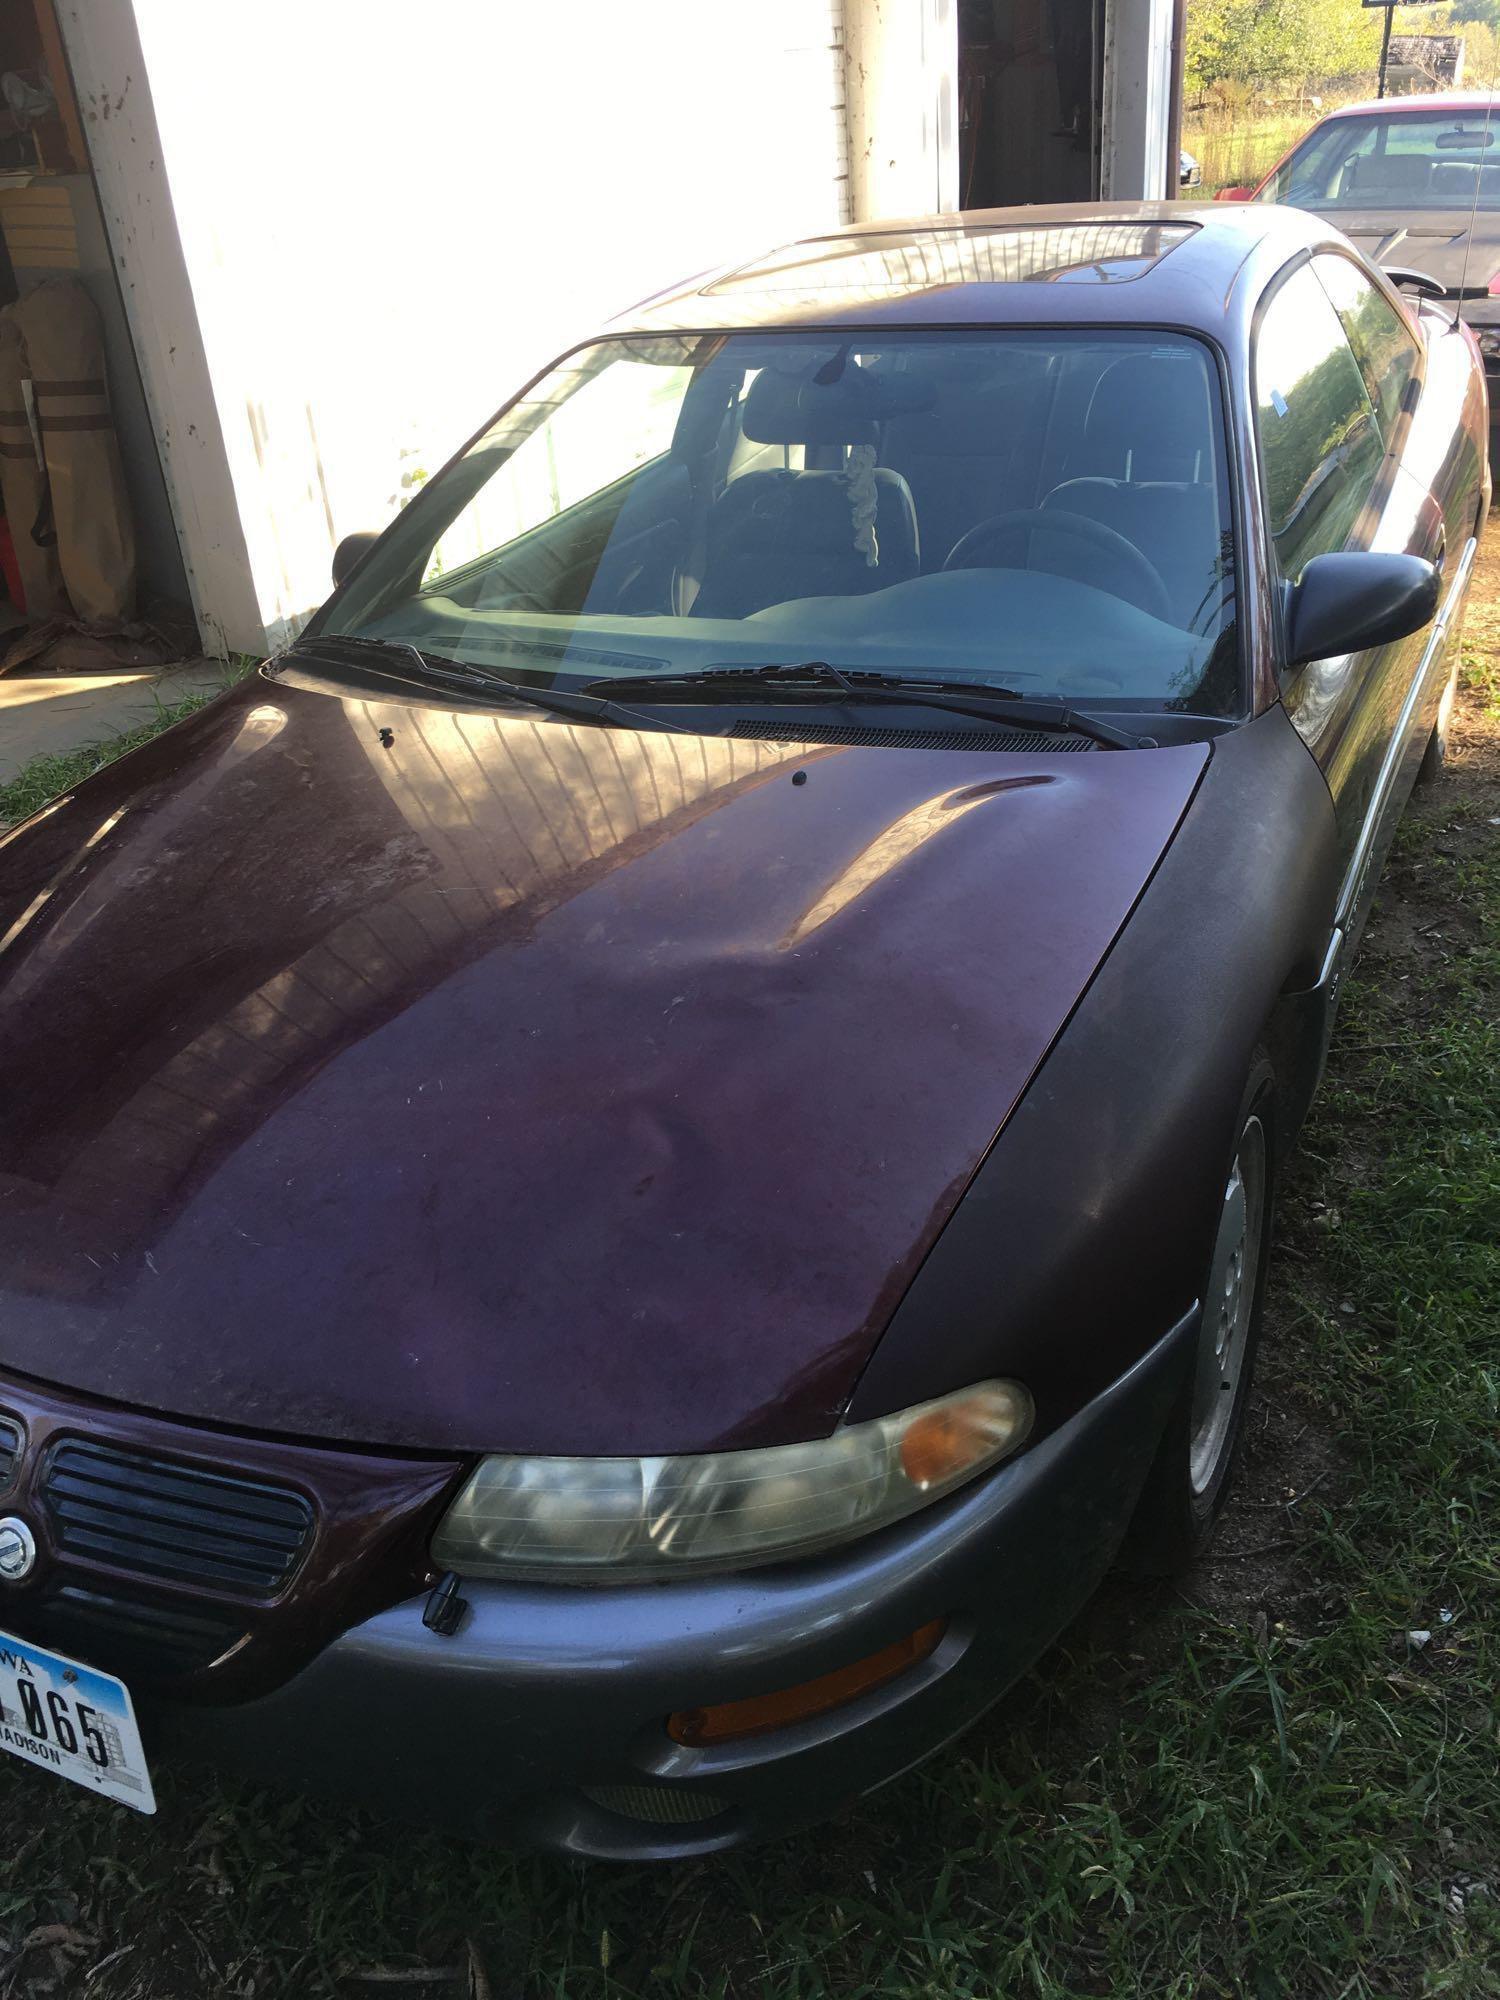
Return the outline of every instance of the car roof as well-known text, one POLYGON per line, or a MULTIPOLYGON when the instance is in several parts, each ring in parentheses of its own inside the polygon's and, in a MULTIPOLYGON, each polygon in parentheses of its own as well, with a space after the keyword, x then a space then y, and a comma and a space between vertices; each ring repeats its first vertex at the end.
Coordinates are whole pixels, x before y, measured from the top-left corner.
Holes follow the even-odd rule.
POLYGON ((1324 114, 1309 130, 1316 129, 1316 124, 1342 118, 1397 114, 1405 112, 1448 111, 1457 114, 1494 110, 1500 114, 1500 93, 1431 92, 1406 94, 1399 97, 1362 101, 1338 107, 1324 114))
POLYGON ((1222 334, 1227 294, 1245 261, 1263 246, 1282 249, 1277 264, 1328 236, 1327 225, 1302 211, 1264 204, 1137 202, 993 209, 855 225, 798 241, 696 278, 648 300, 611 324, 611 333, 843 326, 967 326, 1059 323, 1169 325, 1222 334))

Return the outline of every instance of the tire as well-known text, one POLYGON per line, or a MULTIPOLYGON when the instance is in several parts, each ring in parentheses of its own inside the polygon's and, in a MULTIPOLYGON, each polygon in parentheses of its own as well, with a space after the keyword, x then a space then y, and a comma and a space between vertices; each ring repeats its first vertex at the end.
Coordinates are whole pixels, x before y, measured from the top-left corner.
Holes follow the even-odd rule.
POLYGON ((1203 1302, 1194 1361, 1168 1419, 1122 1551, 1121 1565, 1135 1575, 1168 1576, 1189 1565, 1207 1546, 1227 1498, 1242 1437, 1262 1319, 1275 1185, 1274 1076, 1269 1060, 1258 1051, 1242 1098, 1215 1237, 1209 1252, 1201 1293, 1203 1302))

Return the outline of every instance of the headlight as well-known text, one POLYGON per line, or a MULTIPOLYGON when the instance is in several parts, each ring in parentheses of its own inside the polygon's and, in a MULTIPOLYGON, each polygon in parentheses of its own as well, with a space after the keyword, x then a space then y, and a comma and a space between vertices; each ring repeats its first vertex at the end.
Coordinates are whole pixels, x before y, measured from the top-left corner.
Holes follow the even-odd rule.
POLYGON ((1029 1392, 1012 1381, 988 1381, 904 1412, 843 1428, 825 1440, 763 1449, 665 1458, 488 1457, 478 1466, 439 1526, 431 1552, 436 1563, 466 1576, 531 1574, 577 1581, 621 1580, 735 1570, 817 1552, 898 1521, 992 1466, 1025 1441, 1035 1415, 1029 1392))

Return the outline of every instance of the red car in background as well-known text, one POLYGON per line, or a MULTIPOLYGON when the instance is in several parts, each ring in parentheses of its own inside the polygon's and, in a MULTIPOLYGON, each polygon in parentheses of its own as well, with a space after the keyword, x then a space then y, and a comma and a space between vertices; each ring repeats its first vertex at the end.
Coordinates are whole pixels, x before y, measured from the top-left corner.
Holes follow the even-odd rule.
POLYGON ((1453 300, 1478 338, 1492 394, 1500 366, 1500 101, 1488 94, 1435 93, 1347 105, 1323 118, 1256 186, 1223 188, 1216 199, 1282 203, 1311 211, 1336 226, 1398 283, 1415 284, 1433 298, 1453 300))

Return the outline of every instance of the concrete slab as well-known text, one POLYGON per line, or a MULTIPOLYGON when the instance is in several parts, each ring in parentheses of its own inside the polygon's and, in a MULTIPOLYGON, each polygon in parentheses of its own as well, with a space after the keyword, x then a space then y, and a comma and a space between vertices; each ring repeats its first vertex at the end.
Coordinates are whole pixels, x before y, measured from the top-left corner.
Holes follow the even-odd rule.
POLYGON ((217 692, 228 684, 222 663, 199 658, 163 669, 79 676, 0 677, 0 783, 7 782, 36 757, 66 753, 92 745, 154 718, 160 706, 170 707, 197 692, 217 692))

